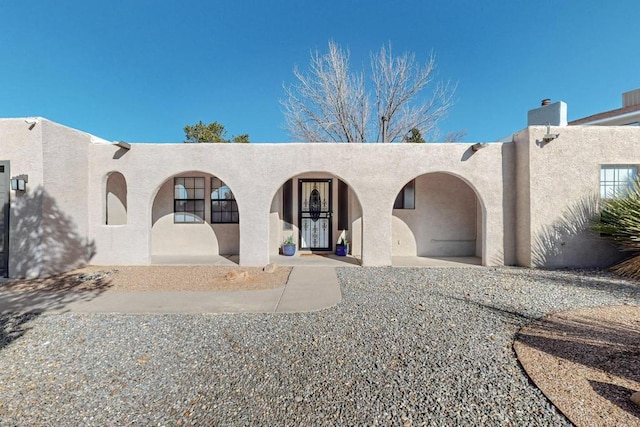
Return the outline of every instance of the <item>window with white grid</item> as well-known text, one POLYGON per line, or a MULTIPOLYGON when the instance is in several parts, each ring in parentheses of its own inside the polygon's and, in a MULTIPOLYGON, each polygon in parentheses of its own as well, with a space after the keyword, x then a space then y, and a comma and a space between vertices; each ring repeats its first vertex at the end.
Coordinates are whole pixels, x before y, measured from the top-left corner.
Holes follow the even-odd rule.
POLYGON ((625 195, 632 185, 637 176, 637 167, 634 165, 601 165, 600 180, 600 194, 602 198, 610 198, 625 195))

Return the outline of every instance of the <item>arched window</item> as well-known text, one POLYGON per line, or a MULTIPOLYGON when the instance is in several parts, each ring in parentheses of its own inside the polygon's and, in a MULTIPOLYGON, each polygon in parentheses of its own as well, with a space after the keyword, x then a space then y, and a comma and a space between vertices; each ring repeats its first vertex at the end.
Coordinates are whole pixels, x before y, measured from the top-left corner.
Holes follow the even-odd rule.
POLYGON ((215 177, 211 179, 211 223, 239 223, 239 215, 237 203, 233 194, 228 186, 224 182, 215 177))

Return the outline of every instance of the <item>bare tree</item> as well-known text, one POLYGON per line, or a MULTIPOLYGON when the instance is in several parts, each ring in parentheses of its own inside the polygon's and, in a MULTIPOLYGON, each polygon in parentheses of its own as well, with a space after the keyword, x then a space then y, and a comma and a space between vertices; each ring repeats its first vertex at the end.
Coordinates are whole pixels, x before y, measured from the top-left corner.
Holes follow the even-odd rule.
POLYGON ((301 141, 364 142, 393 142, 406 140, 406 136, 414 129, 428 137, 438 135, 437 125, 447 114, 452 105, 456 86, 449 83, 436 85, 429 97, 421 96, 425 88, 434 81, 435 59, 431 54, 426 65, 420 65, 413 54, 406 53, 394 58, 390 45, 371 55, 371 81, 376 103, 371 106, 365 80, 364 71, 354 75, 349 69, 349 51, 343 50, 331 40, 327 54, 312 53, 309 72, 303 73, 295 66, 293 72, 298 82, 290 86, 285 86, 286 99, 282 101, 287 129, 293 138, 301 141))
POLYGON ((283 103, 287 128, 294 139, 306 141, 365 142, 369 109, 368 98, 365 91, 364 74, 354 75, 349 72, 349 52, 343 50, 334 43, 330 41, 328 53, 321 55, 316 51, 311 57, 309 73, 303 73, 295 66, 293 72, 298 81, 296 85, 284 88, 287 98, 283 103))

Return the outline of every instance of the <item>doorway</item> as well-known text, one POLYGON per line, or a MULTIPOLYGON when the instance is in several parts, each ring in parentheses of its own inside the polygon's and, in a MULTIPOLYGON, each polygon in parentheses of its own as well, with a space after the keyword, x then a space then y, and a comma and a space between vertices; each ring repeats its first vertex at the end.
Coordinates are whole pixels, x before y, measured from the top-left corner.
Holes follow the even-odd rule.
POLYGON ((299 223, 300 237, 299 248, 303 250, 311 250, 328 251, 332 249, 332 179, 301 179, 299 182, 299 223))
POLYGON ((8 277, 9 242, 9 215, 10 201, 9 197, 10 193, 10 178, 9 161, 0 161, 0 277, 8 277))

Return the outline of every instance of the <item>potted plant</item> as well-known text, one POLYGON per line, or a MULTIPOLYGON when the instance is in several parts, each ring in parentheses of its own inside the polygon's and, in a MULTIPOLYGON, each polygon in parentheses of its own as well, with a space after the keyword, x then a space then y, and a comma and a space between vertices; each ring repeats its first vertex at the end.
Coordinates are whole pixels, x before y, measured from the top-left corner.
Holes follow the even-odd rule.
POLYGON ((339 242, 336 246, 336 255, 339 256, 345 256, 348 254, 349 250, 349 245, 347 240, 343 237, 342 237, 339 242))
POLYGON ((291 235, 285 239, 282 245, 282 251, 283 255, 289 256, 293 256, 295 254, 296 246, 293 239, 293 235, 291 235))

